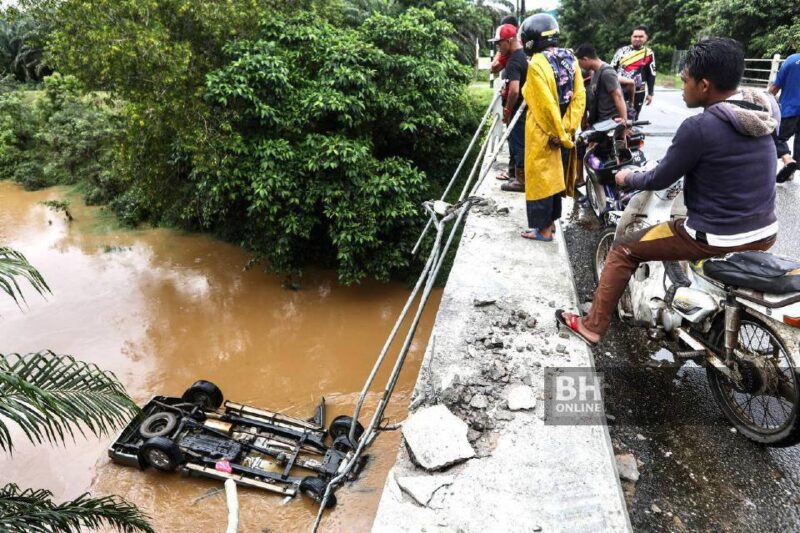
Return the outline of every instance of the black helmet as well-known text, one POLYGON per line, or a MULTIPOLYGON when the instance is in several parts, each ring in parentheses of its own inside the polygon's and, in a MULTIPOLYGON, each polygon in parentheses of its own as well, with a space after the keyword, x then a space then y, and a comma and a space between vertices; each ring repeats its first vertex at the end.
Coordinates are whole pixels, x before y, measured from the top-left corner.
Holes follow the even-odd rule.
POLYGON ((522 24, 520 34, 524 49, 526 54, 530 56, 550 46, 557 46, 559 34, 559 27, 555 18, 548 14, 540 13, 531 16, 525 19, 522 24))

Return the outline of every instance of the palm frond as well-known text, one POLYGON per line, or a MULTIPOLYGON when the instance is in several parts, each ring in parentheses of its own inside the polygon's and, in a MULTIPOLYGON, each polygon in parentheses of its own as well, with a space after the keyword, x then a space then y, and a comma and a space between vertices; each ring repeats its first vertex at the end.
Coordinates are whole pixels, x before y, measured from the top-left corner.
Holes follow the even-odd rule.
POLYGON ((64 442, 68 436, 74 439, 74 427, 84 436, 84 428, 88 428, 95 436, 106 435, 113 429, 128 422, 138 409, 113 373, 103 371, 95 365, 75 360, 72 356, 55 354, 51 350, 23 356, 16 354, 0 355, 0 449, 12 451, 13 446, 9 429, 4 420, 9 420, 18 425, 31 442, 64 442))
POLYGON ((0 247, 0 288, 20 305, 25 299, 17 278, 21 278, 28 281, 39 294, 50 293, 50 289, 41 275, 28 261, 23 254, 7 247, 0 247))
POLYGON ((106 526, 111 526, 124 533, 132 533, 136 532, 153 533, 153 529, 148 522, 149 517, 141 512, 136 506, 116 496, 93 498, 87 492, 74 500, 56 505, 52 500, 52 493, 47 490, 20 489, 16 484, 9 484, 0 488, 0 531, 15 533, 77 533, 85 529, 96 529, 106 526))

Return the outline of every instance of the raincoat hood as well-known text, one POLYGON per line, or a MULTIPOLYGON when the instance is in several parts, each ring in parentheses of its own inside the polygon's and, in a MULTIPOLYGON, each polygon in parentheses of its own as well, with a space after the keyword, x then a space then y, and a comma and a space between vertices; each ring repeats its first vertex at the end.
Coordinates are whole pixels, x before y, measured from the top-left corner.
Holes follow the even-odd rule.
POLYGON ((744 87, 740 92, 727 100, 710 106, 706 111, 731 124, 740 134, 753 137, 759 137, 772 134, 780 122, 780 111, 776 100, 772 95, 764 91, 744 87))

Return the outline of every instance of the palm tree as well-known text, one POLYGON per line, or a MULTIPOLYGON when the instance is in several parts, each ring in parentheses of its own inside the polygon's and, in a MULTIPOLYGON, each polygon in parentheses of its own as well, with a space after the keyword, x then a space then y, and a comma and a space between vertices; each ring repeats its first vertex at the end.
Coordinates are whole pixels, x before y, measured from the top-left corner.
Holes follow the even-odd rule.
MULTIPOLYGON (((24 356, 0 354, 0 449, 11 454, 13 446, 9 423, 17 424, 29 440, 38 444, 43 442, 62 443, 75 435, 75 428, 83 435, 87 429, 97 436, 106 435, 114 428, 124 424, 138 409, 114 375, 101 370, 95 365, 79 361, 68 355, 57 355, 49 350, 24 356)), ((21 532, 78 532, 85 528, 94 529, 108 525, 126 533, 139 531, 149 533, 153 532, 146 515, 133 505, 116 496, 93 498, 87 493, 58 505, 52 501, 52 493, 46 490, 20 489, 16 484, 10 483, 0 488, 0 531, 21 532)), ((0 247, 0 288, 20 305, 24 298, 18 279, 26 280, 42 295, 50 290, 41 275, 22 254, 11 249, 0 247)))
POLYGON ((9 21, 6 14, 2 14, 5 18, 0 21, 0 70, 4 70, 8 73, 14 75, 18 81, 24 82, 31 81, 40 81, 45 73, 45 68, 42 62, 42 48, 40 44, 42 29, 36 21, 30 18, 23 18, 13 21, 9 21))

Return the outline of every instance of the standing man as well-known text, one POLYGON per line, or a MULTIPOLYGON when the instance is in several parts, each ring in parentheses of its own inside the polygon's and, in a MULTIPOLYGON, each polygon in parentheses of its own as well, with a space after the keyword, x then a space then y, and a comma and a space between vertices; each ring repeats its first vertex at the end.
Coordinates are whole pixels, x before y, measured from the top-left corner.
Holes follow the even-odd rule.
POLYGON ((582 44, 577 49, 575 54, 581 69, 588 72, 592 72, 587 99, 590 103, 589 110, 588 123, 592 124, 618 117, 623 124, 628 124, 627 108, 619 78, 616 72, 611 66, 599 59, 596 51, 591 44, 582 44))
MULTIPOLYGON (((502 54, 508 56, 505 68, 505 77, 507 84, 507 93, 503 113, 503 121, 507 126, 514 117, 522 103, 521 92, 526 80, 528 65, 526 56, 517 38, 517 27, 510 24, 505 24, 498 29, 497 41, 498 51, 502 54)), ((503 191, 520 192, 525 192, 525 123, 526 111, 524 111, 509 135, 510 152, 514 163, 514 177, 500 187, 503 191)))
POLYGON ((653 97, 656 74, 655 56, 652 50, 645 46, 648 39, 647 26, 637 26, 631 34, 631 45, 618 49, 611 62, 611 66, 616 69, 619 76, 633 80, 634 84, 633 102, 636 115, 633 119, 638 119, 643 103, 650 105, 653 97))
POLYGON ((777 183, 792 180, 798 167, 796 160, 800 146, 800 52, 790 56, 785 60, 778 73, 775 80, 769 87, 769 92, 776 96, 780 90, 781 121, 779 131, 775 139, 778 158, 782 161, 783 166, 777 174, 777 183), (794 135, 793 151, 789 151, 788 140, 794 135))
POLYGON ((585 92, 582 77, 575 57, 569 50, 558 48, 559 28, 555 19, 550 15, 540 13, 527 18, 522 24, 521 33, 525 53, 532 56, 527 75, 527 82, 523 89, 523 95, 529 108, 525 128, 525 172, 528 230, 521 233, 524 238, 548 242, 553 240, 554 222, 561 217, 561 197, 565 189, 570 196, 574 191, 578 163, 574 139, 585 112, 585 92))
MULTIPOLYGON (((508 94, 508 85, 505 76, 505 70, 509 55, 505 55, 497 51, 491 65, 490 69, 491 73, 500 77, 501 89, 501 104, 505 107, 508 94)), ((510 158, 507 171, 503 171, 496 174, 496 179, 505 181, 514 176, 515 170, 513 151, 510 139, 506 142, 508 142, 510 158)), ((504 24, 510 24, 516 28, 519 24, 515 16, 505 16, 500 22, 494 38, 488 40, 496 46, 496 43, 501 40, 500 29, 504 24)))

